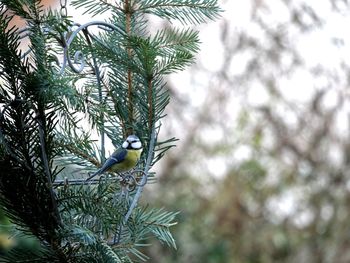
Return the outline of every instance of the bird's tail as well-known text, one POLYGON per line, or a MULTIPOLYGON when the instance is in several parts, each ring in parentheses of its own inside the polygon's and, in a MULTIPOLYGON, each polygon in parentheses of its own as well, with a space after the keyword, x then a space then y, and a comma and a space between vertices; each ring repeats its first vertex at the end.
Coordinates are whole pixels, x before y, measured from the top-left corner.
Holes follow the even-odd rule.
POLYGON ((100 169, 94 173, 85 180, 85 181, 89 181, 90 180, 101 173, 101 169, 100 169))

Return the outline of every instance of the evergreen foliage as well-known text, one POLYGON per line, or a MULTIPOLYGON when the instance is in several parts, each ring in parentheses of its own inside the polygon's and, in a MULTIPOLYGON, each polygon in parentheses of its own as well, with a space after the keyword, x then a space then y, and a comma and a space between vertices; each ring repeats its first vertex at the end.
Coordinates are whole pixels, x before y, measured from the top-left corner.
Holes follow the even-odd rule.
POLYGON ((150 237, 155 236, 163 243, 176 248, 175 241, 169 230, 177 213, 137 205, 143 186, 155 175, 148 170, 174 145, 175 139, 157 140, 165 108, 170 100, 164 80, 165 75, 181 70, 192 63, 199 44, 198 33, 190 29, 167 29, 151 34, 147 26, 147 14, 152 14, 166 19, 177 20, 184 24, 199 23, 216 18, 219 12, 216 1, 174 0, 155 1, 139 0, 109 1, 73 0, 73 5, 83 8, 93 16, 107 12, 106 27, 102 26, 91 34, 86 27, 74 34, 72 21, 52 11, 45 11, 38 0, 0 0, 0 37, 0 141, 0 202, 8 217, 27 235, 35 236, 41 243, 42 251, 32 252, 15 249, 2 258, 2 262, 117 262, 145 261, 149 258, 140 251, 150 237), (128 134, 137 134, 142 140, 144 147, 142 158, 136 170, 124 176, 122 181, 103 176, 92 184, 82 183, 89 171, 96 170, 106 158, 106 140, 110 140, 116 148, 128 134), (75 50, 75 61, 62 73, 54 64, 58 55, 65 55, 69 59, 75 50), (26 21, 26 31, 9 26, 15 15, 26 21), (21 52, 19 45, 24 38, 29 38, 30 46, 29 51, 21 52), (61 180, 64 176, 77 177, 76 184, 61 180), (83 58, 86 65, 80 70, 75 70, 83 58), (65 171, 58 167, 68 167, 65 171))

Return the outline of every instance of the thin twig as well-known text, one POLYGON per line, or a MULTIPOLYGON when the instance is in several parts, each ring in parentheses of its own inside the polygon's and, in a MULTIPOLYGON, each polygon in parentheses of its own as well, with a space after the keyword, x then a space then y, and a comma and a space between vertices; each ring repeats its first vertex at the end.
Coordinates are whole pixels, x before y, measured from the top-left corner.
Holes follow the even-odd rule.
MULTIPOLYGON (((68 185, 87 185, 86 178, 79 178, 77 179, 65 179, 57 180, 52 184, 56 187, 68 185)), ((101 178, 94 178, 89 181, 89 185, 92 184, 98 184, 101 180, 101 178)), ((120 181, 120 177, 107 177, 109 178, 104 178, 104 180, 111 181, 120 181)))
MULTIPOLYGON (((129 125, 132 125, 133 121, 133 99, 132 101, 133 96, 132 77, 132 72, 130 68, 129 67, 127 73, 128 93, 128 101, 129 125)), ((132 14, 130 10, 130 5, 129 0, 126 0, 124 6, 124 11, 126 15, 126 33, 128 37, 130 37, 131 31, 131 16, 132 14)), ((129 61, 132 59, 132 49, 128 45, 127 50, 129 61)), ((128 128, 128 133, 131 134, 133 133, 133 129, 129 127, 128 128)))
POLYGON ((60 215, 58 210, 58 206, 56 200, 55 194, 53 190, 53 187, 51 175, 51 171, 49 165, 48 157, 46 151, 45 129, 44 125, 43 120, 45 121, 44 111, 40 111, 42 112, 38 112, 37 117, 38 126, 41 151, 41 155, 44 167, 44 171, 47 178, 47 182, 49 191, 50 192, 51 200, 54 212, 59 225, 62 226, 62 223, 60 215))
POLYGON ((115 96, 113 96, 112 92, 109 88, 108 84, 102 79, 101 81, 104 86, 107 92, 107 94, 111 99, 113 102, 115 111, 118 116, 123 133, 123 134, 127 134, 126 133, 125 123, 122 115, 121 114, 119 109, 118 108, 118 103, 119 103, 115 98, 115 96))
POLYGON ((201 5, 192 4, 192 5, 188 3, 179 4, 171 3, 167 3, 163 4, 157 3, 158 4, 154 4, 142 7, 135 10, 134 9, 135 14, 137 12, 144 12, 145 10, 152 9, 159 9, 184 8, 203 9, 207 9, 207 6, 201 5))
POLYGON ((140 184, 140 186, 138 186, 137 191, 135 195, 127 213, 124 218, 124 223, 125 225, 132 213, 135 208, 140 197, 144 186, 145 186, 145 183, 147 180, 148 173, 151 167, 152 159, 153 159, 154 151, 156 136, 155 128, 153 128, 152 131, 150 141, 148 154, 146 164, 144 170, 144 171, 140 184))
POLYGON ((113 5, 109 3, 105 0, 101 0, 99 1, 106 5, 110 8, 115 10, 116 11, 123 11, 121 12, 125 11, 117 4, 119 3, 114 3, 117 5, 113 5))
POLYGON ((154 112, 153 114, 153 95, 152 84, 152 80, 151 78, 148 82, 148 99, 149 113, 148 120, 149 124, 149 128, 152 129, 152 124, 154 112))
MULTIPOLYGON (((93 53, 94 52, 91 52, 92 56, 93 63, 93 67, 97 82, 98 90, 98 96, 100 104, 102 105, 103 101, 102 89, 100 72, 99 68, 97 64, 97 60, 93 53)), ((100 118, 101 125, 102 125, 100 130, 101 140, 101 163, 104 163, 105 159, 105 136, 104 119, 104 115, 103 111, 101 111, 100 118)), ((84 34, 88 44, 91 50, 92 51, 92 43, 90 39, 88 30, 86 28, 82 30, 84 34)))
POLYGON ((156 136, 155 128, 152 129, 152 130, 149 147, 146 163, 143 171, 143 175, 140 184, 138 185, 136 193, 128 210, 125 216, 124 217, 123 222, 122 224, 118 226, 118 229, 115 234, 112 242, 108 243, 110 245, 116 245, 120 243, 120 236, 123 230, 123 226, 126 225, 127 222, 131 215, 133 211, 136 207, 139 199, 141 196, 143 189, 143 188, 146 184, 148 175, 148 171, 150 170, 152 161, 154 155, 154 151, 156 136))
POLYGON ((83 159, 87 160, 91 163, 97 167, 100 167, 101 165, 101 163, 94 158, 80 150, 80 149, 75 147, 71 145, 66 144, 62 144, 62 147, 66 148, 68 151, 78 156, 83 158, 83 159))

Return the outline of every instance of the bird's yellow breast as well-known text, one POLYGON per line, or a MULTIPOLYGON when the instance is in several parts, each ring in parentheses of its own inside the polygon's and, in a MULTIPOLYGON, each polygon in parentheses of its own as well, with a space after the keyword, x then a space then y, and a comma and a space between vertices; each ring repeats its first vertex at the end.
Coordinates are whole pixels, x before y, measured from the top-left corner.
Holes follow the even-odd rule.
POLYGON ((142 150, 134 150, 130 149, 128 150, 124 160, 112 166, 109 170, 112 172, 125 172, 135 167, 138 162, 139 161, 142 150))

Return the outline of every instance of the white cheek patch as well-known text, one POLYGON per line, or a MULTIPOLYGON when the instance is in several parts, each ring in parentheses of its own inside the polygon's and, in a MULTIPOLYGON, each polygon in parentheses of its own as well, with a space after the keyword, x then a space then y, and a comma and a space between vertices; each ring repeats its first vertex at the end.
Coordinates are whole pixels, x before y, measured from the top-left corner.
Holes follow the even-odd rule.
POLYGON ((142 145, 140 141, 136 141, 138 142, 133 142, 131 145, 133 149, 138 149, 142 147, 142 145))
POLYGON ((122 145, 123 146, 121 147, 126 149, 128 147, 129 143, 126 141, 124 141, 122 145))

